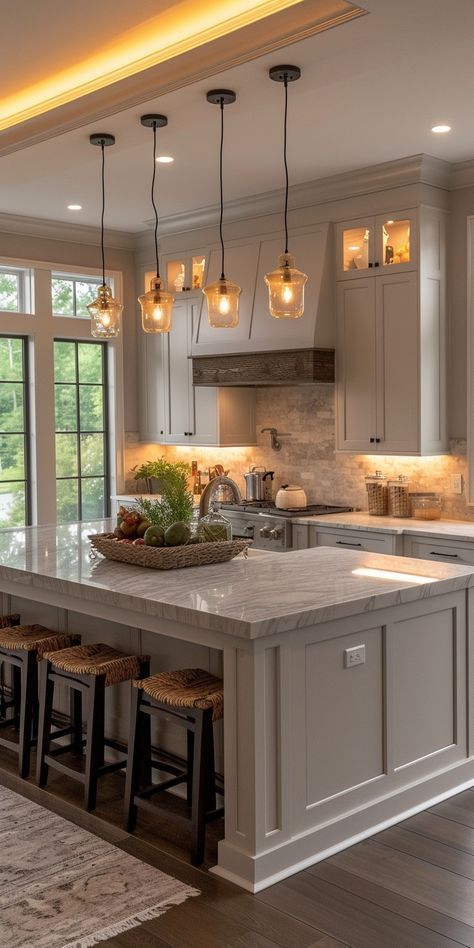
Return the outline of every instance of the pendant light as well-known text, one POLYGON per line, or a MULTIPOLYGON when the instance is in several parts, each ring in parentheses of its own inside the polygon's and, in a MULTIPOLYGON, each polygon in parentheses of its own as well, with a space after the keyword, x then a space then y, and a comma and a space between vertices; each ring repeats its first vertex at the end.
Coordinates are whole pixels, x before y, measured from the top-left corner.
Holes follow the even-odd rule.
POLYGON ((153 129, 153 170, 151 188, 151 200, 155 216, 154 240, 155 248, 156 274, 150 281, 150 290, 138 298, 141 308, 143 331, 147 333, 168 333, 171 329, 172 310, 174 299, 172 295, 164 290, 159 270, 158 237, 158 213, 154 195, 156 174, 156 130, 167 125, 167 117, 157 114, 148 114, 141 117, 140 121, 143 126, 153 129))
POLYGON ((91 317, 91 335, 97 338, 104 339, 117 337, 120 331, 120 317, 124 306, 113 298, 111 290, 105 281, 104 229, 105 199, 105 147, 115 145, 115 136, 104 133, 95 133, 90 136, 90 143, 95 146, 100 146, 102 155, 101 175, 102 193, 101 234, 102 282, 98 289, 98 297, 91 303, 87 307, 91 317))
POLYGON ((269 75, 271 80, 284 84, 284 156, 285 178, 285 203, 284 214, 285 236, 285 252, 280 255, 277 269, 265 275, 264 279, 269 291, 269 305, 270 315, 276 319, 285 318, 298 318, 302 316, 304 311, 304 288, 308 278, 306 274, 296 269, 294 256, 288 252, 288 200, 289 182, 287 158, 287 124, 288 102, 288 83, 298 80, 301 74, 299 67, 293 66, 279 66, 270 68, 269 75))
POLYGON ((223 232, 223 153, 224 131, 224 106, 234 103, 237 95, 231 90, 214 90, 207 93, 207 102, 220 106, 221 124, 219 170, 220 192, 220 222, 219 227, 221 250, 221 274, 219 280, 206 286, 202 291, 207 300, 209 325, 214 328, 233 328, 238 325, 239 317, 239 297, 242 289, 236 284, 228 280, 225 275, 224 264, 225 253, 224 249, 223 232))

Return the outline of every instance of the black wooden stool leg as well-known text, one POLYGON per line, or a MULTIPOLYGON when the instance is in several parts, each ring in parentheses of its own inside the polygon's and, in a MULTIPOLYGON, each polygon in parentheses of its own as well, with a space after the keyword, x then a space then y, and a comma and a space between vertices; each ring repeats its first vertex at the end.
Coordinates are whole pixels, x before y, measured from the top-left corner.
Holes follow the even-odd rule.
POLYGON ((137 816, 137 807, 133 802, 135 794, 140 787, 141 768, 140 763, 140 750, 142 742, 139 733, 141 724, 145 716, 150 721, 149 715, 142 715, 139 710, 143 694, 141 690, 132 686, 131 693, 130 720, 125 790, 124 803, 124 819, 125 827, 128 832, 133 832, 136 826, 137 816))
MULTIPOLYGON (((138 723, 140 762, 141 771, 139 778, 143 786, 149 786, 152 782, 151 743, 151 715, 140 712, 138 723)), ((140 664, 140 679, 148 677, 150 673, 150 665, 149 661, 142 661, 140 664)), ((135 692, 140 690, 134 688, 135 692)), ((144 692, 139 692, 142 696, 144 692)))
POLYGON ((36 702, 37 690, 36 686, 37 676, 37 657, 35 651, 27 651, 23 659, 21 669, 21 692, 20 715, 19 746, 19 775, 24 778, 29 777, 33 719, 36 713, 36 702))
POLYGON ((211 811, 216 809, 215 771, 214 738, 212 719, 210 727, 206 729, 207 733, 206 765, 207 783, 206 805, 206 809, 211 811))
POLYGON ((70 690, 70 714, 72 731, 71 748, 75 754, 82 754, 82 696, 80 691, 72 687, 70 690))
POLYGON ((212 725, 212 708, 196 712, 194 742, 193 783, 191 845, 191 863, 196 866, 201 864, 204 857, 207 778, 206 771, 206 752, 209 746, 208 730, 212 725))
POLYGON ((17 730, 19 729, 21 702, 21 669, 17 666, 12 666, 12 683, 14 707, 14 716, 15 726, 17 730))
POLYGON ((194 732, 188 729, 187 734, 187 778, 186 782, 187 796, 187 805, 192 806, 193 769, 194 751, 194 732))
POLYGON ((36 779, 38 786, 42 787, 46 786, 48 778, 48 767, 44 760, 49 751, 54 689, 54 683, 49 677, 51 666, 50 662, 44 659, 40 662, 39 671, 40 688, 39 703, 39 718, 37 752, 37 762, 36 779))
POLYGON ((103 762, 104 740, 105 694, 105 676, 100 676, 88 676, 88 683, 89 687, 88 698, 87 725, 85 782, 84 800, 86 808, 90 813, 96 806, 98 771, 103 762))

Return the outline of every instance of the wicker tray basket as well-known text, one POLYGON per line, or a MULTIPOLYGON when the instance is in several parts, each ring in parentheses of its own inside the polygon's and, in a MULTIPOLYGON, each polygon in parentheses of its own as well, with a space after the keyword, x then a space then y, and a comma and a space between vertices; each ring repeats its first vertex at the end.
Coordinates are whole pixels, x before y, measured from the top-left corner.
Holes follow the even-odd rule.
POLYGON ((193 543, 176 547, 159 548, 141 545, 135 546, 131 543, 119 542, 112 533, 89 535, 91 546, 108 559, 153 569, 166 570, 187 567, 207 565, 229 561, 245 550, 251 545, 251 541, 242 539, 236 540, 198 543, 193 543))

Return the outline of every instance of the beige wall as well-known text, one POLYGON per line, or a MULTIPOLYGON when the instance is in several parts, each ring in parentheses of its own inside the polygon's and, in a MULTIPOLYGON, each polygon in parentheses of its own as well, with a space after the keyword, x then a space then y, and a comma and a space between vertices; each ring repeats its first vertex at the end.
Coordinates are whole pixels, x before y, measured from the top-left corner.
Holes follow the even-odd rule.
POLYGON ((418 458, 335 454, 335 418, 334 385, 316 385, 258 389, 257 394, 257 416, 258 446, 249 448, 213 448, 171 447, 128 443, 126 451, 127 490, 134 493, 138 485, 132 480, 131 467, 137 463, 164 455, 172 459, 190 461, 197 458, 201 469, 221 462, 245 494, 245 483, 242 475, 255 463, 275 471, 274 490, 282 483, 297 483, 305 488, 309 502, 336 503, 367 509, 365 475, 380 469, 388 476, 409 475, 412 490, 433 490, 444 494, 443 517, 458 519, 474 519, 474 510, 466 507, 465 496, 451 494, 451 478, 453 474, 461 474, 465 483, 466 468, 465 441, 451 443, 453 455, 418 458), (271 451, 268 434, 261 435, 260 429, 267 426, 276 426, 279 432, 284 432, 282 451, 271 451))
MULTIPOLYGON (((123 316, 123 348, 125 389, 124 394, 125 430, 136 430, 138 426, 137 372, 137 342, 134 255, 132 251, 111 246, 106 249, 106 261, 108 269, 121 271, 123 276, 124 311, 123 316)), ((60 265, 66 268, 85 267, 96 269, 100 264, 100 246, 76 241, 55 239, 16 233, 0 232, 0 257, 12 258, 19 261, 38 261, 60 265)))

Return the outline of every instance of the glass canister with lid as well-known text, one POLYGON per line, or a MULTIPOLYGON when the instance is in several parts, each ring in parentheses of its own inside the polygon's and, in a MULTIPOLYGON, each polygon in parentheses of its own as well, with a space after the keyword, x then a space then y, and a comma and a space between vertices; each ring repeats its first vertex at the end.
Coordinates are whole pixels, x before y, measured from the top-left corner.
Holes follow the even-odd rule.
POLYGON ((441 520, 442 496, 434 492, 415 492, 410 494, 412 513, 412 518, 420 520, 441 520))
POLYGON ((197 534, 201 541, 208 542, 226 541, 232 539, 232 527, 230 521, 220 514, 215 503, 211 503, 209 513, 200 519, 197 528, 197 534))
POLYGON ((409 488, 409 481, 406 476, 401 475, 397 478, 393 478, 388 481, 389 509, 392 516, 398 518, 411 518, 411 508, 409 488))
POLYGON ((388 514, 388 495, 387 480, 381 471, 375 471, 374 475, 369 475, 365 478, 368 497, 368 509, 369 515, 378 516, 384 516, 388 514))

